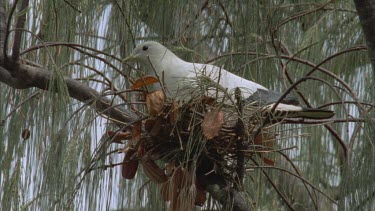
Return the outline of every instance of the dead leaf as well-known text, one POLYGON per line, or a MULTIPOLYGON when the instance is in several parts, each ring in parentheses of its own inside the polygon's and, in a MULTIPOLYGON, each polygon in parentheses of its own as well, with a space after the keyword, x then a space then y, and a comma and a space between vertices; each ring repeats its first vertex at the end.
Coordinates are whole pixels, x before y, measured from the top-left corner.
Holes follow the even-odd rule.
POLYGON ((130 86, 131 90, 135 90, 145 86, 148 85, 153 84, 159 82, 159 81, 156 77, 148 75, 147 75, 145 76, 144 76, 136 80, 132 86, 131 87, 130 86))
POLYGON ((162 122, 164 121, 160 118, 158 118, 153 126, 153 127, 149 133, 151 136, 155 137, 159 134, 162 127, 162 122))
POLYGON ((259 134, 254 138, 254 144, 259 145, 265 146, 271 148, 274 146, 274 140, 276 140, 276 134, 265 132, 263 132, 259 134))
POLYGON ((138 147, 138 152, 137 153, 139 157, 143 157, 144 156, 146 152, 145 151, 144 143, 142 141, 138 147))
POLYGON ((154 119, 150 118, 146 120, 144 124, 145 130, 148 132, 150 132, 153 128, 156 122, 156 120, 154 119))
POLYGON ((262 158, 264 163, 271 166, 274 166, 275 164, 274 160, 270 159, 266 157, 264 157, 262 158))
POLYGON ((148 111, 148 112, 151 116, 155 116, 161 112, 164 106, 165 100, 165 96, 163 92, 164 91, 159 90, 151 93, 147 93, 146 96, 146 104, 148 111))
POLYGON ((126 140, 131 138, 132 137, 131 133, 127 132, 123 132, 119 131, 115 133, 116 132, 111 131, 107 131, 107 134, 109 137, 110 135, 112 141, 112 142, 116 143, 123 144, 122 140, 126 140), (112 138, 111 136, 113 136, 112 138))
POLYGON ((140 140, 141 136, 141 130, 142 124, 141 122, 137 122, 133 124, 132 129, 133 140, 137 142, 140 140))
POLYGON ((132 160, 132 156, 136 153, 136 150, 133 148, 129 148, 126 153, 122 164, 122 177, 126 179, 133 179, 137 171, 139 163, 138 160, 132 160))
POLYGON ((202 127, 204 136, 209 140, 217 136, 218 136, 219 132, 221 129, 224 123, 224 113, 221 111, 217 110, 213 110, 205 114, 203 121, 201 125, 202 127))
MULTIPOLYGON (((273 133, 269 132, 263 132, 259 134, 254 138, 254 143, 255 145, 259 145, 267 147, 270 149, 274 146, 274 140, 275 140, 277 135, 273 133)), ((273 166, 275 165, 275 161, 266 157, 265 154, 267 153, 258 152, 258 154, 262 159, 264 163, 268 165, 273 166)))
POLYGON ((216 102, 216 98, 205 96, 204 95, 201 99, 201 103, 206 105, 213 106, 216 102))
POLYGON ((163 170, 159 168, 159 167, 150 157, 146 155, 141 160, 144 172, 148 178, 152 181, 160 184, 165 182, 168 180, 168 176, 165 174, 163 170))
POLYGON ((21 135, 24 140, 25 140, 29 139, 30 135, 31 134, 29 129, 23 129, 21 135))

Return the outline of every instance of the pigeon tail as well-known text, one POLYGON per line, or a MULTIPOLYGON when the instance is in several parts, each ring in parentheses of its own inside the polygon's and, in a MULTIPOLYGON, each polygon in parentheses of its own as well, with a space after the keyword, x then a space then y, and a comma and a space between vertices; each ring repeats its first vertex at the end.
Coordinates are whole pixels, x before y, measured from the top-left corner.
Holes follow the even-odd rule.
POLYGON ((294 114, 287 115, 288 118, 300 118, 317 119, 328 119, 334 116, 335 114, 333 111, 324 109, 308 108, 303 107, 302 110, 302 111, 297 112, 294 114))
POLYGON ((314 108, 309 108, 292 105, 280 103, 276 108, 270 115, 270 113, 274 105, 274 103, 269 105, 268 105, 263 108, 263 114, 269 115, 276 119, 289 118, 298 118, 319 119, 328 119, 334 116, 334 112, 330 110, 314 108))

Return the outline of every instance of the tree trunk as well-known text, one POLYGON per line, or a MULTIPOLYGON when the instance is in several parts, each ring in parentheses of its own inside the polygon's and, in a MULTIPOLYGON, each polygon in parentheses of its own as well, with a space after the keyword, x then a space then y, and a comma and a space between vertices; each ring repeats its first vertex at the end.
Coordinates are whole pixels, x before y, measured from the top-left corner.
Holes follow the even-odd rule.
POLYGON ((360 19, 360 22, 362 26, 365 37, 367 43, 369 55, 372 65, 374 71, 375 63, 375 1, 371 0, 354 0, 358 15, 360 19))

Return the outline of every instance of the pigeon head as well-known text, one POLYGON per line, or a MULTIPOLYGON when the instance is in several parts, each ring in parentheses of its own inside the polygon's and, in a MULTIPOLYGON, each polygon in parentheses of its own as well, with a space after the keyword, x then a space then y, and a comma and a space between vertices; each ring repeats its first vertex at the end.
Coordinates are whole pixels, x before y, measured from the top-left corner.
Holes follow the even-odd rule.
POLYGON ((169 61, 172 60, 177 57, 170 51, 165 47, 159 43, 157 42, 152 41, 148 41, 137 45, 136 47, 128 57, 124 59, 124 62, 129 61, 133 61, 138 62, 150 69, 152 63, 152 65, 158 73, 164 69, 162 64, 168 64, 169 61))

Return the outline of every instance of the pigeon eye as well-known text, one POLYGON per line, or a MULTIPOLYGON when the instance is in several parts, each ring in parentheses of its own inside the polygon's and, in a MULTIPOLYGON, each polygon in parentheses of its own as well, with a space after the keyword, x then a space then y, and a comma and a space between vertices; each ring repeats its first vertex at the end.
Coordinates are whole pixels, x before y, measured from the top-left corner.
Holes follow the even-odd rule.
POLYGON ((148 46, 146 45, 142 47, 143 52, 144 51, 147 51, 148 50, 148 46))

